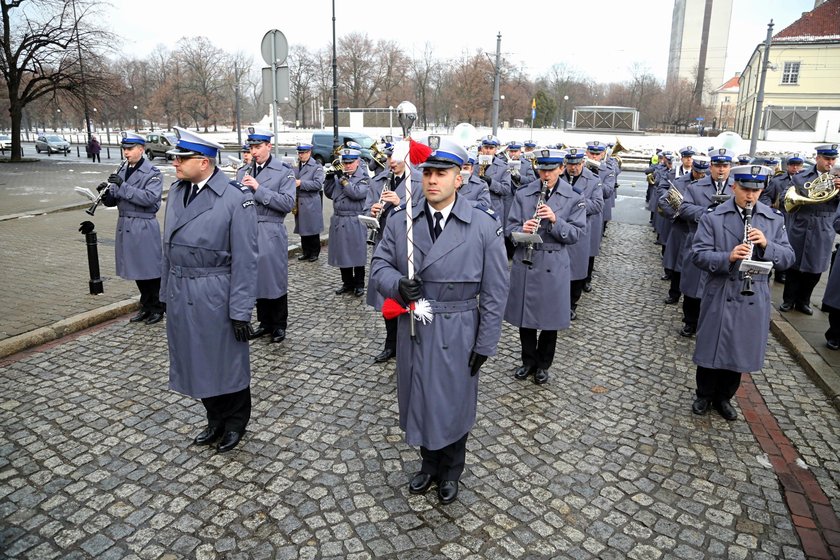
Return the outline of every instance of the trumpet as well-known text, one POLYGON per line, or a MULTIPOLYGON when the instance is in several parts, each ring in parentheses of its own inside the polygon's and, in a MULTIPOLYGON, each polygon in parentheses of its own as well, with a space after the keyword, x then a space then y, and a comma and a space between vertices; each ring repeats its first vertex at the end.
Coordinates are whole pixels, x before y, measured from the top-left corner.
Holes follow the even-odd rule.
POLYGON ((486 154, 482 154, 478 156, 479 162, 479 177, 484 178, 486 170, 492 163, 492 156, 486 154))
POLYGON ((590 169, 593 173, 598 174, 600 170, 601 162, 602 161, 589 158, 585 158, 585 166, 590 169))
POLYGON ((682 194, 674 184, 674 183, 669 180, 670 187, 666 193, 665 198, 665 202, 673 209, 675 213, 678 213, 684 198, 682 194))
MULTIPOLYGON (((85 211, 88 215, 93 216, 97 208, 105 194, 109 190, 110 184, 109 182, 105 187, 100 190, 98 196, 90 207, 85 211)), ((119 174, 127 163, 128 159, 123 159, 118 167, 114 173, 115 174, 119 174)))
POLYGON ((385 209, 383 205, 384 201, 384 194, 392 190, 390 187, 393 183, 395 175, 393 171, 390 171, 388 176, 384 184, 382 190, 378 203, 381 206, 377 219, 379 223, 379 228, 371 228, 367 240, 367 244, 371 245, 375 245, 384 226, 385 214, 385 209))
MULTIPOLYGON (((548 181, 544 179, 539 195, 534 214, 531 219, 537 219, 538 217, 539 209, 544 206, 549 188, 548 181)), ((533 264, 532 257, 533 257, 534 243, 533 241, 529 241, 526 246, 525 255, 522 260, 522 263, 529 266, 533 264)))
MULTIPOLYGON (((753 248, 753 244, 749 239, 749 235, 751 228, 751 219, 753 211, 753 207, 751 203, 747 203, 743 210, 744 220, 744 241, 742 242, 749 246, 749 254, 742 260, 747 261, 752 260, 753 248)), ((752 288, 752 276, 748 269, 747 271, 743 272, 741 295, 750 296, 754 295, 754 291, 752 288)))

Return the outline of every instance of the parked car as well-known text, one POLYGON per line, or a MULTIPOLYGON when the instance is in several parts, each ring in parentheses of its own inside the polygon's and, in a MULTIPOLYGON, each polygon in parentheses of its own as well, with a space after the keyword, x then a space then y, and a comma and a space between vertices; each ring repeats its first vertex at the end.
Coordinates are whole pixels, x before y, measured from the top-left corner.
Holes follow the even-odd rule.
POLYGON ((155 133, 147 135, 146 140, 146 147, 145 154, 148 159, 152 160, 156 157, 163 157, 168 160, 172 160, 172 156, 166 154, 167 151, 172 150, 177 143, 177 137, 172 133, 155 133))
POLYGON ((58 135, 39 135, 36 140, 35 147, 37 153, 44 151, 48 153, 70 153, 70 144, 62 137, 58 135))
POLYGON ((11 149, 11 143, 12 145, 11 137, 8 135, 0 135, 0 151, 4 151, 8 149, 11 149))
MULTIPOLYGON (((313 133, 312 140, 313 149, 312 152, 313 157, 321 164, 327 164, 332 162, 336 158, 333 154, 333 131, 319 131, 313 133)), ((358 143, 362 148, 362 156, 370 166, 373 156, 370 150, 375 141, 373 138, 363 133, 344 131, 339 131, 339 141, 341 145, 345 145, 349 140, 358 143)))

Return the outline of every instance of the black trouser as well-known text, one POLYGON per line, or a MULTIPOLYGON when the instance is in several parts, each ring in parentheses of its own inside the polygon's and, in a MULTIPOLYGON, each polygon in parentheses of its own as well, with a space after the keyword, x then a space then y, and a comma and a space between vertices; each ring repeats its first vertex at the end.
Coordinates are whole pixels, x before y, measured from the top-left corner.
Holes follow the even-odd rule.
POLYGON ((714 369, 697 366, 696 378, 697 388, 696 393, 697 397, 709 399, 713 402, 719 402, 723 400, 730 400, 736 393, 740 384, 741 376, 741 372, 722 369, 714 369))
POLYGON ((396 352, 397 346, 397 334, 398 318, 391 319, 384 319, 386 331, 386 335, 384 348, 392 350, 396 352))
POLYGON ((203 398, 201 400, 206 410, 209 428, 222 427, 224 432, 236 432, 243 433, 249 421, 251 412, 251 401, 250 386, 240 391, 223 395, 203 398))
POLYGON ((100 153, 93 153, 91 157, 92 161, 93 162, 97 162, 101 163, 100 153))
POLYGON ((603 238, 605 235, 606 230, 609 222, 605 220, 603 223, 602 236, 603 238))
POLYGON ((537 329, 520 328, 519 330, 522 349, 522 363, 526 368, 548 369, 552 364, 555 352, 557 336, 557 330, 542 330, 537 338, 537 329))
POLYGON ((595 257, 594 256, 590 256, 589 258, 588 265, 587 277, 585 279, 586 282, 591 283, 592 279, 592 275, 594 268, 595 257))
POLYGON ((786 276, 783 293, 783 301, 796 304, 806 304, 810 305, 810 299, 814 289, 818 283, 821 277, 821 273, 814 273, 804 272, 789 268, 786 272, 786 276))
POLYGON ((283 329, 287 329, 288 311, 288 294, 285 294, 279 298, 271 299, 260 298, 256 299, 257 318, 261 326, 267 330, 283 329))
POLYGON ((679 299, 681 294, 680 289, 680 283, 681 273, 675 270, 671 271, 669 290, 668 293, 669 297, 675 299, 679 299))
POLYGON ((361 266, 359 267, 354 267, 340 268, 343 286, 347 287, 354 288, 364 288, 365 266, 361 266))
POLYGON ((684 313, 683 321, 686 326, 694 328, 696 332, 699 318, 701 303, 701 299, 683 295, 683 315, 684 313))
POLYGON ((583 287, 587 280, 585 278, 578 280, 572 280, 570 283, 570 295, 571 309, 575 310, 578 302, 582 295, 583 291, 583 287))
POLYGON ((442 481, 458 481, 463 472, 465 464, 466 448, 466 442, 470 432, 468 432, 460 439, 438 450, 431 450, 421 446, 420 451, 422 459, 421 472, 432 475, 434 479, 442 481))
POLYGON ((300 236, 302 254, 306 257, 315 257, 319 256, 321 247, 320 242, 320 234, 313 234, 315 235, 300 236))
POLYGON ((160 313, 164 312, 164 305, 160 302, 159 297, 161 278, 153 278, 155 279, 137 280, 135 281, 140 293, 140 301, 141 311, 146 311, 152 313, 160 313))
POLYGON ((823 304, 822 309, 823 311, 828 313, 828 319, 829 327, 825 334, 826 341, 840 341, 840 309, 839 309, 823 304))
POLYGON ((511 238, 505 237, 504 239, 507 256, 508 259, 511 260, 515 252, 515 246, 511 238))

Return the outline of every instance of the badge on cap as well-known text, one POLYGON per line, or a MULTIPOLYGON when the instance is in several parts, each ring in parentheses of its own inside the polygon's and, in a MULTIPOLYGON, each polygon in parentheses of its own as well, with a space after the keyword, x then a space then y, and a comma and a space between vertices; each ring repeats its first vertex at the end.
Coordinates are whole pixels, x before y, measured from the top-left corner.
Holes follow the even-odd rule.
POLYGON ((428 138, 428 144, 429 146, 433 151, 438 149, 440 146, 440 141, 441 139, 439 135, 430 135, 428 138))
POLYGON ((546 158, 550 156, 550 151, 547 149, 543 149, 542 151, 541 149, 540 155, 541 157, 546 158))
POLYGON ((255 129, 252 125, 251 127, 248 127, 247 130, 249 134, 255 134, 255 129))
POLYGON ((763 166, 755 165, 750 168, 750 171, 751 175, 758 175, 761 173, 762 167, 763 166))

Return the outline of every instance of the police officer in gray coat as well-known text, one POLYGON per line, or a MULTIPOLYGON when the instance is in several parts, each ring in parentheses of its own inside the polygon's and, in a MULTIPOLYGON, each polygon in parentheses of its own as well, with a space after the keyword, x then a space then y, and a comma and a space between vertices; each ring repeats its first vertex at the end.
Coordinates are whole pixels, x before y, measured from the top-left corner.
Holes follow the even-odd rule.
POLYGON ((468 155, 468 161, 463 164, 461 171, 462 179, 462 183, 458 190, 458 194, 472 202, 477 206, 482 206, 486 208, 492 208, 492 202, 490 196, 490 192, 486 182, 478 178, 473 172, 477 159, 477 154, 469 150, 468 155))
MULTIPOLYGON (((388 156, 387 168, 371 180, 371 185, 365 203, 364 214, 379 219, 380 230, 374 234, 374 252, 380 241, 388 220, 395 209, 405 202, 406 190, 404 182, 408 174, 406 168, 405 153, 396 159, 391 157, 393 148, 386 148, 385 152, 388 156)), ((385 362, 396 356, 397 346, 397 318, 387 319, 383 318, 386 329, 386 334, 383 351, 374 358, 375 363, 385 362)), ((371 306, 377 311, 381 311, 384 299, 377 289, 374 282, 369 281, 367 292, 367 304, 371 306)), ((416 201, 422 198, 422 182, 420 170, 414 169, 411 174, 413 199, 416 201)))
POLYGON ((119 213, 117 224, 115 250, 116 274, 122 278, 135 281, 140 293, 140 310, 129 322, 157 323, 163 318, 164 306, 159 299, 161 276, 161 236, 156 214, 161 205, 162 189, 162 173, 143 157, 145 140, 142 136, 128 132, 122 132, 121 145, 124 161, 117 173, 111 174, 107 183, 103 182, 96 189, 103 193, 102 202, 107 207, 117 206, 119 213))
MULTIPOLYGON (((834 215, 840 203, 840 197, 835 197, 831 200, 815 204, 804 204, 787 216, 788 236, 796 254, 795 262, 787 272, 783 293, 783 303, 779 306, 780 311, 787 312, 794 309, 807 315, 812 315, 813 311, 810 305, 810 298, 823 273, 829 268, 831 252, 835 237, 835 232, 832 226, 834 215)), ((838 144, 827 144, 816 147, 817 156, 814 167, 807 171, 802 171, 792 178, 797 194, 804 197, 808 195, 803 185, 815 181, 820 174, 829 173, 838 156, 838 144)), ((835 189, 840 188, 840 177, 834 177, 833 181, 835 189)))
POLYGON ((294 169, 297 191, 294 233, 300 234, 301 244, 301 254, 297 259, 302 261, 313 262, 318 260, 320 253, 320 233, 324 230, 323 209, 323 196, 322 192, 325 180, 324 167, 311 157, 313 145, 307 144, 297 144, 298 164, 294 169))
POLYGON ((520 161, 517 173, 518 178, 511 172, 513 191, 520 186, 527 185, 537 179, 536 172, 530 160, 526 159, 522 157, 522 144, 516 141, 508 142, 507 155, 511 161, 520 161))
POLYGON ((784 220, 779 212, 759 202, 759 196, 769 178, 770 168, 756 165, 734 167, 731 173, 734 179, 732 197, 701 218, 692 246, 694 263, 708 274, 703 292, 697 338, 693 361, 697 366, 696 379, 697 387, 692 412, 703 415, 712 406, 727 420, 736 420, 737 414, 730 401, 738 389, 742 372, 752 372, 762 368, 768 339, 771 301, 767 275, 752 275, 752 294, 744 291, 743 273, 738 272, 743 259, 771 262, 773 267, 786 268, 794 261, 794 253, 785 233, 784 220))
POLYGON ((194 440, 195 445, 210 445, 218 441, 217 450, 223 453, 231 450, 239 443, 249 421, 251 408, 249 348, 249 323, 257 292, 258 229, 254 198, 249 188, 228 179, 215 165, 218 151, 222 146, 195 133, 176 127, 179 138, 176 148, 166 153, 173 155, 177 181, 170 187, 164 227, 161 298, 168 306, 167 334, 170 360, 169 385, 172 390, 202 400, 207 412, 207 426, 194 440))
POLYGON ((328 265, 341 268, 342 286, 335 291, 336 294, 351 293, 358 297, 365 293, 364 287, 365 267, 367 260, 367 230, 356 217, 364 212, 364 206, 370 183, 370 178, 360 165, 361 150, 353 148, 344 148, 341 152, 342 169, 327 174, 324 191, 326 196, 333 201, 333 215, 330 222, 328 254, 328 265))
POLYGON ((371 278, 382 295, 405 305, 423 298, 428 300, 434 315, 429 324, 415 323, 417 342, 411 341, 408 313, 399 317, 397 362, 397 380, 400 427, 405 431, 407 444, 421 446, 422 467, 409 482, 409 493, 423 494, 437 481, 440 502, 447 505, 456 499, 465 462, 467 437, 475 422, 478 393, 478 370, 488 357, 495 354, 501 331, 502 315, 509 286, 506 257, 501 235, 504 229, 489 209, 478 208, 455 193, 462 180, 459 170, 467 158, 465 149, 447 139, 443 139, 422 166, 424 199, 412 207, 415 279, 407 278, 406 216, 402 205, 389 219, 381 242, 373 256, 371 278))
POLYGON ((731 164, 735 155, 733 151, 726 149, 717 149, 710 153, 710 174, 696 181, 691 182, 686 189, 679 213, 687 225, 688 229, 683 245, 679 289, 683 296, 683 318, 684 326, 678 333, 684 337, 692 337, 696 332, 699 319, 701 300, 704 289, 705 273, 694 264, 692 257, 693 238, 697 230, 697 225, 706 213, 731 196, 731 188, 733 181, 730 176, 731 164))
POLYGON ((533 245, 531 250, 524 244, 517 245, 513 258, 509 293, 505 311, 505 321, 519 328, 520 333, 522 365, 514 372, 514 378, 522 380, 533 374, 535 384, 545 384, 549 378, 548 370, 553 361, 558 331, 570 327, 570 265, 568 247, 585 239, 586 223, 586 202, 560 175, 565 154, 561 150, 545 149, 540 151, 537 160, 539 179, 517 190, 506 227, 508 235, 514 232, 536 233, 543 239, 542 243, 533 245))
POLYGON ((272 343, 279 343, 285 339, 288 319, 288 239, 284 220, 287 213, 291 212, 295 201, 295 176, 291 167, 271 154, 273 134, 271 130, 249 127, 247 139, 252 157, 252 165, 237 171, 237 181, 252 190, 257 214, 259 249, 257 284, 257 310, 258 328, 252 331, 252 338, 257 338, 270 333, 272 343))
MULTIPOLYGON (((602 223, 600 237, 603 237, 606 225, 611 219, 611 211, 615 204, 615 191, 618 173, 616 171, 618 167, 615 159, 607 156, 607 146, 598 140, 594 140, 587 143, 586 157, 593 160, 601 162, 597 175, 601 185, 604 203, 601 213, 602 223)), ((600 245, 601 239, 598 240, 600 245)))
MULTIPOLYGON (((825 334, 826 342, 826 346, 832 350, 840 350, 840 263, 840 259, 837 259, 835 254, 823 298, 822 305, 822 310, 828 314, 829 327, 825 334)), ((834 217, 833 226, 835 232, 840 233, 840 207, 834 217)))

